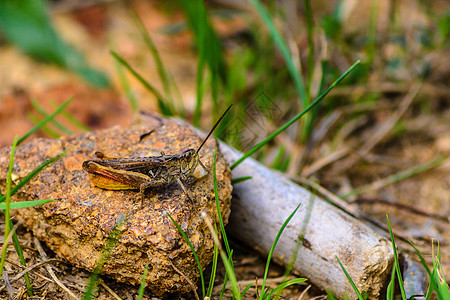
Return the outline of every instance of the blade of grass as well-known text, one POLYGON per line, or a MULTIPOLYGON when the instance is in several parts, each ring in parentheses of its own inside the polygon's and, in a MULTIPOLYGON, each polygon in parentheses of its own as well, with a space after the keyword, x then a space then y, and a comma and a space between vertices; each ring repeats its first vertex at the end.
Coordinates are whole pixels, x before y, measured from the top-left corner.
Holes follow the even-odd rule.
MULTIPOLYGON (((226 234, 221 213, 219 198, 218 193, 218 187, 216 173, 216 157, 217 149, 214 154, 213 161, 213 174, 214 190, 215 196, 216 208, 218 216, 219 223, 222 235, 222 238, 224 242, 227 253, 228 256, 231 257, 231 252, 230 248, 226 234)), ((231 260, 231 265, 233 266, 232 262, 231 260)))
POLYGON ((100 273, 104 265, 109 258, 121 235, 126 228, 127 216, 122 214, 117 217, 116 224, 112 230, 106 241, 103 249, 96 266, 90 277, 83 296, 82 299, 85 300, 91 300, 94 296, 94 292, 97 286, 100 273))
POLYGON ((25 53, 37 59, 64 67, 79 74, 87 82, 98 87, 108 87, 110 86, 107 76, 99 71, 89 68, 80 52, 64 41, 55 29, 50 19, 50 14, 47 5, 47 1, 39 0, 23 0, 21 1, 0 1, 0 28, 2 32, 2 37, 8 40, 25 53))
POLYGON ((241 295, 242 298, 253 284, 251 283, 249 284, 248 284, 246 288, 242 291, 240 295, 241 295))
POLYGON ((142 300, 145 289, 145 285, 146 279, 148 272, 149 267, 148 264, 145 268, 144 273, 143 273, 141 282, 139 290, 138 298, 136 299, 141 300, 142 300))
POLYGON ((277 234, 268 255, 266 264, 265 269, 263 281, 261 289, 262 293, 263 293, 261 297, 262 298, 266 296, 265 291, 264 293, 268 272, 270 263, 273 253, 278 242, 285 228, 293 217, 297 211, 300 207, 301 203, 300 203, 284 222, 277 234))
POLYGON ((439 289, 438 284, 435 280, 435 277, 433 273, 435 272, 434 268, 432 273, 432 271, 430 269, 424 258, 418 249, 414 244, 412 241, 409 241, 410 244, 414 249, 421 262, 421 263, 424 267, 430 279, 430 284, 434 290, 435 290, 438 295, 438 299, 443 299, 442 295, 440 293, 439 289))
MULTIPOLYGON (((313 36, 314 25, 312 12, 310 2, 309 0, 303 0, 304 4, 305 10, 307 32, 308 42, 308 59, 307 63, 308 69, 307 80, 305 84, 306 86, 306 92, 308 103, 311 101, 312 93, 313 81, 315 56, 314 55, 314 34, 313 36)), ((304 127, 302 131, 301 141, 305 144, 307 140, 311 135, 316 118, 318 114, 319 107, 317 105, 312 111, 309 118, 303 122, 304 127)), ((323 68, 322 70, 322 78, 324 77, 323 68)))
MULTIPOLYGON (((49 116, 49 115, 45 110, 38 102, 35 98, 31 98, 31 103, 34 109, 45 118, 49 116)), ((72 131, 56 120, 54 119, 53 118, 50 122, 53 124, 64 133, 69 135, 73 133, 72 131)))
POLYGON ((232 179, 231 183, 232 185, 252 179, 252 176, 242 176, 244 177, 240 177, 232 179))
MULTIPOLYGON (((13 188, 11 192, 11 196, 12 196, 21 188, 27 183, 42 170, 49 165, 55 162, 65 155, 65 153, 62 153, 57 156, 49 159, 43 163, 31 172, 13 188)), ((6 198, 6 196, 2 196, 1 198, 0 196, 0 202, 3 202, 6 198)))
MULTIPOLYGON (((218 260, 218 247, 214 243, 213 258, 211 272, 210 280, 206 294, 207 297, 211 298, 213 290, 215 279, 216 274, 217 270, 218 260)), ((214 224, 214 228, 217 233, 217 231, 216 224, 215 226, 214 224)))
MULTIPOLYGON (((45 124, 40 128, 44 133, 50 137, 55 139, 60 137, 61 135, 60 133, 55 130, 50 128, 47 124, 45 124)), ((39 117, 32 113, 28 113, 27 115, 28 119, 34 123, 34 124, 38 124, 41 120, 40 117, 39 117)))
MULTIPOLYGON (((25 267, 27 267, 27 266, 23 253, 19 240, 16 233, 14 232, 12 239, 15 250, 19 258, 21 264, 25 267)), ((32 297, 33 295, 33 289, 28 273, 26 273, 23 275, 27 289, 27 292, 28 296, 32 297)), ((13 227, 11 220, 10 221, 10 228, 13 227)))
MULTIPOLYGON (((38 167, 25 177, 15 188, 10 191, 10 196, 14 195, 17 191, 40 171, 47 166, 60 158, 63 154, 58 156, 50 159, 45 162, 38 167)), ((15 232, 12 237, 14 247, 19 258, 20 262, 23 266, 26 266, 26 262, 20 244, 19 240, 15 232)), ((27 293, 30 297, 33 296, 33 289, 28 274, 24 274, 24 278, 27 288, 27 293)), ((34 203, 34 205, 40 204, 40 201, 44 202, 48 202, 53 200, 39 200, 34 203)), ((5 196, 0 197, 0 202, 4 201, 7 197, 5 196)), ((15 203, 11 203, 11 208, 15 208, 17 202, 15 203)), ((34 200, 26 203, 28 204, 33 204, 34 200)), ((10 229, 13 225, 9 219, 10 229)), ((4 204, 2 203, 2 207, 4 204)), ((6 209, 6 204, 5 207, 6 209)))
POLYGON ((438 284, 440 293, 443 297, 443 299, 448 300, 450 299, 450 293, 449 286, 445 278, 445 274, 442 268, 441 261, 441 254, 440 250, 439 243, 438 244, 437 254, 435 257, 433 254, 433 270, 436 270, 436 275, 435 273, 436 280, 435 280, 438 284))
POLYGON ((204 62, 204 58, 200 57, 197 65, 196 86, 196 104, 194 112, 193 122, 194 126, 198 126, 200 125, 201 113, 201 109, 203 101, 204 91, 203 78, 204 62))
POLYGON ((278 31, 270 15, 267 11, 261 4, 258 0, 249 0, 250 4, 254 7, 269 30, 271 36, 275 44, 280 51, 286 64, 288 70, 290 74, 294 81, 294 83, 301 100, 302 106, 304 108, 308 105, 308 101, 305 89, 303 82, 302 76, 296 68, 290 52, 288 47, 286 43, 281 35, 278 31))
POLYGON ((173 102, 170 100, 173 99, 171 90, 170 81, 171 83, 170 77, 163 64, 158 51, 150 35, 147 31, 139 15, 134 11, 132 11, 136 24, 138 28, 145 43, 149 49, 151 53, 156 66, 159 77, 163 85, 164 92, 165 94, 165 98, 170 101, 170 106, 174 107, 173 106, 173 102))
POLYGON ((243 161, 261 148, 271 140, 290 126, 294 123, 311 109, 320 102, 323 98, 353 70, 361 62, 358 60, 343 74, 324 92, 312 103, 296 116, 286 123, 273 133, 267 137, 261 142, 254 147, 242 156, 242 157, 232 164, 231 168, 232 170, 236 167, 243 161))
POLYGON ((29 131, 23 136, 19 139, 17 145, 19 145, 32 134, 39 129, 44 125, 55 118, 55 116, 62 112, 71 102, 74 98, 72 97, 67 100, 57 109, 50 115, 36 125, 29 131))
POLYGON ((307 35, 308 45, 308 77, 306 83, 307 88, 306 91, 309 99, 310 98, 311 92, 312 83, 312 79, 314 72, 314 59, 315 61, 314 52, 314 37, 313 32, 314 26, 311 7, 309 0, 304 0, 303 2, 304 4, 306 20, 307 35))
POLYGON ((189 246, 193 254, 199 270, 200 274, 202 290, 203 299, 205 296, 205 288, 203 272, 200 261, 196 252, 192 244, 189 239, 185 233, 179 225, 172 217, 170 214, 170 213, 167 212, 168 217, 170 218, 172 222, 183 237, 186 242, 189 246))
POLYGON ((207 225, 214 240, 214 243, 218 246, 220 254, 226 270, 226 274, 228 275, 232 288, 233 295, 235 299, 240 300, 241 298, 239 288, 234 271, 232 265, 229 260, 231 258, 228 258, 225 252, 222 248, 217 235, 214 231, 214 229, 210 220, 205 215, 204 218, 205 222, 207 225))
POLYGON ((307 279, 303 278, 296 278, 283 283, 282 283, 274 289, 268 294, 268 299, 271 299, 272 296, 278 292, 282 290, 291 285, 301 283, 307 281, 307 279))
POLYGON ((337 256, 336 257, 336 258, 339 264, 346 276, 353 288, 357 295, 359 300, 364 300, 364 299, 360 292, 357 288, 351 277, 346 270, 337 256))
POLYGON ((389 220, 389 219, 388 215, 386 215, 388 226, 392 244, 393 249, 394 253, 395 263, 395 268, 397 275, 398 280, 401 293, 402 297, 403 300, 407 300, 403 284, 403 281, 400 266, 398 258, 398 255, 396 247, 394 238, 389 220))
POLYGON ((139 110, 139 106, 138 101, 131 87, 123 69, 123 67, 116 59, 114 62, 115 69, 118 76, 119 81, 125 94, 129 104, 133 112, 137 112, 139 110))
MULTIPOLYGON (((74 115, 69 112, 65 110, 64 109, 61 113, 61 115, 73 125, 77 128, 83 131, 87 131, 88 132, 93 130, 90 128, 82 122, 77 119, 74 115)), ((57 102, 51 101, 50 104, 53 109, 56 109, 58 106, 57 102)))
POLYGON ((223 297, 227 286, 228 280, 228 275, 226 272, 223 280, 221 292, 219 296, 219 300, 222 300, 223 297))
POLYGON ((445 274, 442 268, 441 261, 441 254, 439 245, 438 243, 438 248, 436 257, 433 254, 433 270, 437 270, 435 274, 436 280, 435 280, 438 284, 440 293, 441 293, 443 299, 445 300, 449 300, 450 298, 450 291, 449 286, 445 278, 445 274))
POLYGON ((6 258, 6 256, 8 245, 13 236, 14 235, 17 228, 20 224, 21 223, 17 223, 15 226, 11 227, 13 229, 9 230, 8 229, 8 234, 4 236, 4 241, 2 247, 0 251, 1 255, 0 268, 0 276, 2 276, 3 275, 4 265, 6 258))
POLYGON ((173 110, 174 109, 169 106, 167 101, 156 88, 152 85, 146 80, 136 71, 120 56, 115 52, 114 51, 110 51, 111 55, 131 73, 149 92, 155 96, 157 101, 158 107, 161 113, 166 116, 172 116, 173 114, 173 110))
MULTIPOLYGON (((221 82, 227 85, 227 77, 226 64, 223 55, 222 47, 220 39, 214 30, 209 21, 205 6, 203 1, 180 0, 179 3, 182 5, 187 16, 187 21, 195 36, 195 43, 199 53, 199 62, 197 70, 197 87, 203 87, 203 76, 204 64, 208 67, 211 77, 211 83, 210 81, 212 95, 213 115, 217 115, 218 107, 218 90, 221 82)), ((198 93, 201 90, 197 90, 197 101, 194 126, 199 121, 202 99, 200 96, 204 93, 198 93)))
POLYGON ((10 222, 10 217, 11 219, 10 213, 11 193, 12 177, 13 163, 14 159, 15 151, 18 141, 18 138, 16 134, 11 149, 9 164, 6 181, 6 193, 5 197, 6 197, 4 213, 5 217, 4 241, 1 255, 0 268, 0 278, 2 277, 4 265, 6 257, 7 244, 8 244, 10 238, 10 229, 11 231, 10 222))
POLYGON ((395 295, 395 269, 392 269, 390 282, 389 283, 386 292, 386 300, 393 300, 395 295))
MULTIPOLYGON (((46 199, 44 200, 26 201, 18 202, 14 202, 10 204, 10 209, 18 209, 30 207, 35 206, 43 205, 49 203, 56 201, 51 199, 50 199, 46 199)), ((6 208, 6 203, 0 203, 0 208, 1 210, 5 210, 6 208)))
MULTIPOLYGON (((44 168, 55 161, 59 159, 62 155, 62 154, 54 158, 48 160, 42 164, 25 177, 16 187, 9 192, 10 196, 14 195, 17 191, 33 177, 44 168)), ((12 237, 14 247, 19 258, 20 262, 23 266, 26 266, 26 262, 20 244, 19 240, 15 232, 12 237)), ((27 293, 30 297, 33 296, 33 289, 28 274, 25 274, 24 277, 27 288, 27 293)), ((3 202, 6 198, 6 196, 0 197, 0 202, 3 202)), ((39 200, 34 204, 37 205, 41 201, 45 202, 47 200, 39 200)), ((11 229, 13 225, 11 221, 9 219, 9 225, 11 229)), ((14 208, 17 202, 16 203, 12 203, 10 208, 14 208)), ((27 203, 34 203, 31 201, 27 203)), ((6 204, 5 207, 6 209, 6 204)))

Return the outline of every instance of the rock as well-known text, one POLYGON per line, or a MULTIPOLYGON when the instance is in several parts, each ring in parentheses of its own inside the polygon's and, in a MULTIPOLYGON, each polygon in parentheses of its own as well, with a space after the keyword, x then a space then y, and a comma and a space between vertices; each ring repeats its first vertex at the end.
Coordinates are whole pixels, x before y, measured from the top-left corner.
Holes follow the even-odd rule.
MULTIPOLYGON (((54 199, 54 202, 41 206, 13 211, 19 220, 52 250, 73 264, 91 271, 96 267, 107 239, 119 221, 125 217, 118 240, 101 272, 119 281, 134 284, 140 283, 144 269, 148 265, 147 287, 157 296, 169 292, 187 292, 191 289, 186 280, 175 268, 194 282, 198 279, 199 273, 192 251, 168 216, 168 212, 186 233, 195 249, 203 268, 211 262, 213 255, 213 240, 202 215, 204 214, 218 224, 217 212, 214 197, 212 166, 214 152, 218 149, 216 165, 220 206, 224 223, 228 222, 232 190, 230 169, 219 150, 217 141, 211 138, 200 151, 200 158, 209 171, 205 176, 196 180, 193 176, 184 184, 195 202, 190 202, 177 182, 146 190, 142 208, 139 190, 122 190, 114 191, 101 189, 92 185, 86 172, 81 169, 83 161, 93 159, 95 151, 100 150, 106 154, 123 158, 160 155, 161 150, 167 155, 180 153, 184 150, 198 147, 202 141, 190 128, 175 120, 161 118, 154 115, 148 115, 128 128, 115 127, 107 130, 62 138, 58 140, 37 139, 19 146, 16 150, 13 174, 21 179, 46 160, 65 151, 66 155, 57 162, 43 170, 13 198, 16 202, 43 199, 54 199), (144 136, 140 142, 141 134, 150 133, 144 136)), ((0 152, 0 185, 4 191, 10 148, 2 148, 0 152)))

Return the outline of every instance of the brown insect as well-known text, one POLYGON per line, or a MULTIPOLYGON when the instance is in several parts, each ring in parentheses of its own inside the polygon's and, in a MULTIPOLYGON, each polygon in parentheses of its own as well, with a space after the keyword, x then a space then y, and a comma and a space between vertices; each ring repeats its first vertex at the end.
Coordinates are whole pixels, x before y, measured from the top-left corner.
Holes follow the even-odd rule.
POLYGON ((99 151, 95 153, 97 159, 88 160, 83 162, 82 167, 89 175, 91 182, 96 186, 105 189, 113 190, 136 189, 140 190, 142 205, 144 197, 144 193, 145 189, 169 184, 175 180, 189 199, 193 202, 183 182, 185 181, 192 175, 199 164, 206 172, 206 168, 199 158, 199 152, 208 139, 231 107, 231 104, 215 124, 201 144, 197 149, 188 149, 179 154, 167 155, 162 151, 160 156, 120 158, 108 156, 99 151))

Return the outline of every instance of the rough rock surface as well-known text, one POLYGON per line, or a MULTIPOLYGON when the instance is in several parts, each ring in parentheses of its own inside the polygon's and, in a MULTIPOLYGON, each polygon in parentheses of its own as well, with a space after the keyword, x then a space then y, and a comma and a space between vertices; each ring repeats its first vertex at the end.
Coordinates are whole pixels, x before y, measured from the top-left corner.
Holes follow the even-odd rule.
MULTIPOLYGON (((119 238, 101 272, 122 282, 139 285, 145 266, 150 266, 146 285, 157 295, 169 292, 186 292, 191 289, 179 271, 195 282, 199 276, 193 253, 166 213, 169 213, 186 233, 197 253, 203 267, 211 262, 213 254, 213 240, 201 214, 205 214, 214 222, 218 222, 214 196, 212 166, 214 153, 218 146, 217 141, 211 138, 200 151, 200 158, 209 171, 207 175, 197 180, 193 178, 184 184, 195 201, 191 203, 176 182, 156 188, 147 188, 142 209, 139 191, 133 190, 110 191, 94 187, 81 167, 84 160, 92 159, 95 151, 100 150, 106 154, 122 157, 137 157, 159 155, 162 150, 167 155, 180 153, 184 150, 198 147, 202 141, 191 129, 172 120, 163 119, 153 115, 149 115, 128 128, 116 127, 102 131, 57 139, 37 139, 19 146, 16 150, 13 174, 19 179, 24 177, 41 163, 65 151, 66 155, 60 160, 44 170, 12 198, 16 201, 51 199, 57 200, 43 206, 13 211, 18 218, 56 253, 76 265, 91 271, 96 267, 106 242, 115 227, 120 220, 125 218, 125 222, 121 224, 119 238), (140 141, 140 135, 151 132, 140 141)), ((230 212, 231 190, 231 172, 219 150, 216 163, 220 206, 224 221, 226 224, 230 212)), ((4 191, 10 148, 0 149, 0 185, 4 191)))

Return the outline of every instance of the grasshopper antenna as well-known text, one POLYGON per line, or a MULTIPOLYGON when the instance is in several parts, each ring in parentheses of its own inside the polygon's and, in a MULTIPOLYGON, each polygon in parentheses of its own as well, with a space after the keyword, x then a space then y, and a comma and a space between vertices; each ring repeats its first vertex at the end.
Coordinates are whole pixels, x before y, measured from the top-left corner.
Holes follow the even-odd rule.
POLYGON ((203 146, 214 131, 218 125, 222 120, 227 113, 229 111, 233 104, 231 104, 218 120, 208 134, 199 147, 196 152, 198 155, 198 153, 203 146))

